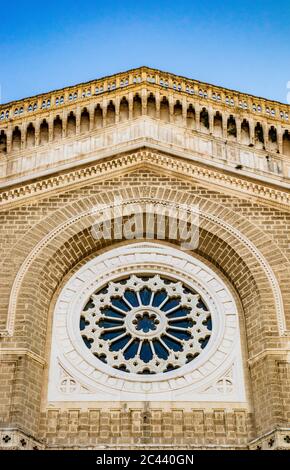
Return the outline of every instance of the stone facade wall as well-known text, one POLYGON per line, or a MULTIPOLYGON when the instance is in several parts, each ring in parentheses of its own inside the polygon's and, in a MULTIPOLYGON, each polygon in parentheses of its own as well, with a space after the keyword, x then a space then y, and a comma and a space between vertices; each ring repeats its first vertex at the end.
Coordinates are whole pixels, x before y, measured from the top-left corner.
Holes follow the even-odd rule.
POLYGON ((69 409, 65 411, 55 410, 49 410, 41 418, 41 436, 47 437, 47 442, 50 447, 86 447, 105 446, 117 448, 127 447, 140 448, 152 447, 159 448, 173 447, 193 448, 197 447, 201 448, 206 447, 218 448, 224 446, 230 448, 246 448, 249 437, 253 436, 251 416, 243 410, 230 411, 218 410, 201 410, 184 411, 184 409, 167 411, 162 410, 165 404, 160 403, 160 409, 147 410, 135 408, 131 410, 117 409, 112 410, 92 409, 88 411, 69 409))
MULTIPOLYGON (((58 243, 37 261, 35 268, 27 272, 18 302, 14 337, 2 338, 3 366, 9 370, 1 376, 8 405, 10 401, 10 415, 4 400, 2 424, 17 426, 29 433, 39 437, 41 388, 43 384, 43 370, 46 366, 45 343, 49 343, 49 329, 44 312, 48 310, 53 295, 66 274, 96 253, 100 247, 95 242, 86 228, 79 224, 75 234, 71 233, 69 240, 58 243), (10 348, 16 349, 16 353, 11 355, 10 348)), ((74 205, 76 211, 83 209, 84 201, 100 194, 107 198, 113 188, 126 189, 132 195, 135 185, 140 195, 141 187, 153 194, 155 185, 157 191, 168 191, 174 194, 198 195, 200 201, 209 206, 210 201, 231 212, 237 224, 242 223, 252 236, 263 248, 276 272, 282 278, 289 276, 286 262, 289 253, 276 245, 276 240, 285 238, 288 232, 277 229, 273 238, 273 222, 283 219, 284 228, 289 218, 287 213, 215 191, 171 177, 161 176, 146 170, 140 170, 117 178, 28 204, 5 214, 6 222, 0 226, 7 232, 9 221, 14 228, 9 231, 15 238, 14 243, 6 236, 6 253, 13 252, 13 263, 9 255, 2 271, 3 283, 7 283, 6 296, 3 289, 3 325, 6 321, 8 297, 15 274, 28 252, 47 229, 72 213, 74 205), (257 223, 256 213, 262 214, 257 223), (16 228, 19 219, 19 233, 16 228)), ((262 433, 289 420, 287 368, 278 367, 279 361, 284 361, 283 340, 277 333, 277 319, 273 307, 273 299, 267 289, 267 283, 258 272, 251 259, 243 256, 214 234, 203 229, 198 253, 213 264, 226 275, 238 292, 245 311, 249 312, 245 320, 247 331, 247 343, 243 345, 249 350, 250 381, 248 387, 250 398, 253 392, 254 411, 252 415, 245 411, 240 412, 251 426, 243 429, 244 435, 235 440, 228 439, 230 426, 220 425, 221 438, 216 439, 217 432, 212 428, 212 438, 202 430, 200 442, 194 432, 196 445, 217 444, 244 445, 258 434, 252 433, 255 425, 258 433, 262 433), (282 388, 277 379, 283 372, 283 377, 280 381, 282 388), (259 354, 265 356, 256 359, 259 354), (251 274, 248 263, 253 270, 251 274)), ((62 417, 62 410, 52 411, 41 414, 41 436, 47 444, 64 446, 65 422, 73 413, 69 411, 62 417), (56 431, 45 435, 45 421, 57 417, 56 431)), ((229 421, 237 419, 235 412, 211 412, 200 410, 202 417, 201 428, 214 420, 214 416, 220 416, 229 421)), ((182 417, 182 431, 179 437, 172 445, 189 445, 190 435, 185 423, 194 418, 180 410, 182 417)), ((152 444, 169 443, 169 438, 165 439, 167 425, 163 424, 162 431, 152 440, 152 444)), ((109 444, 121 445, 123 440, 114 439, 111 434, 105 439, 102 432, 99 437, 109 444)), ((76 440, 70 437, 66 445, 76 445, 76 440)), ((170 422, 172 411, 169 415, 162 423, 170 422)), ((284 296, 286 303, 289 295, 285 287, 284 296)), ((77 421, 77 429, 82 429, 81 421, 77 421)), ((89 439, 100 441, 96 434, 89 439)), ((110 410, 108 416, 114 416, 110 410)), ((287 246, 284 240, 281 245, 287 246)))
MULTIPOLYGON (((94 448, 104 446, 115 448, 213 448, 288 448, 290 444, 290 399, 289 339, 290 327, 290 234, 289 192, 287 180, 268 181, 262 174, 260 179, 235 169, 230 172, 213 163, 196 161, 194 151, 188 160, 173 145, 170 152, 145 147, 118 152, 114 155, 70 166, 50 175, 42 174, 37 180, 10 182, 8 177, 1 192, 0 229, 1 266, 0 273, 0 410, 1 448, 94 448), (225 403, 125 403, 60 403, 49 408, 47 401, 47 388, 53 309, 61 288, 77 269, 104 250, 126 241, 95 240, 89 230, 94 220, 92 210, 96 204, 112 204, 117 196, 126 204, 147 201, 155 203, 197 205, 200 211, 200 235, 198 248, 192 253, 225 279, 231 289, 239 307, 242 350, 247 400, 245 404, 225 403)), ((180 239, 170 239, 167 231, 164 244, 180 247, 180 239)))

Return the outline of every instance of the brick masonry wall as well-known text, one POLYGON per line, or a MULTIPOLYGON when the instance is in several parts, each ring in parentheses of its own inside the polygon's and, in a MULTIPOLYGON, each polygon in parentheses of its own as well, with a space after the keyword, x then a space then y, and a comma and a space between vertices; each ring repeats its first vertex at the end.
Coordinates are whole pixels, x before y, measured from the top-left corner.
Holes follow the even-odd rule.
POLYGON ((220 447, 227 446, 231 448, 246 448, 249 437, 254 436, 250 414, 243 410, 232 411, 216 410, 211 411, 199 409, 199 410, 186 411, 179 409, 168 411, 157 409, 144 412, 144 409, 134 409, 125 411, 121 409, 105 411, 99 408, 86 411, 79 409, 68 409, 64 411, 57 409, 48 411, 41 416, 40 437, 45 440, 47 448, 65 448, 105 446, 146 448, 146 446, 152 446, 157 448, 169 446, 176 447, 180 446, 187 447, 220 447))

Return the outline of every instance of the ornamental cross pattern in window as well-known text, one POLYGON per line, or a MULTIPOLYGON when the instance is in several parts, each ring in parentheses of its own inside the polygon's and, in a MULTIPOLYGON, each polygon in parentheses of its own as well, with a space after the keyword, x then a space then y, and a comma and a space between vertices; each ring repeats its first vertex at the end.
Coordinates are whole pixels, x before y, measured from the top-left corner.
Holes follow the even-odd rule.
POLYGON ((134 274, 127 278, 110 282, 100 290, 93 294, 90 298, 81 314, 80 323, 81 335, 85 344, 95 357, 114 368, 128 373, 147 374, 163 373, 178 368, 195 359, 206 346, 211 336, 212 328, 211 315, 200 295, 177 280, 168 279, 159 275, 138 276, 134 274))

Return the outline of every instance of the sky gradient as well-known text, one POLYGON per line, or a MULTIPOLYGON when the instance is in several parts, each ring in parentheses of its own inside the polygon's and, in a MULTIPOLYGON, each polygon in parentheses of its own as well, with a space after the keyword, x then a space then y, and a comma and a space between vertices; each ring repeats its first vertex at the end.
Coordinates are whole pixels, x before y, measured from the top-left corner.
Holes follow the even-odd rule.
POLYGON ((145 65, 214 84, 275 100, 286 102, 290 86, 290 0, 272 2, 268 0, 218 1, 183 0, 177 1, 115 1, 65 0, 42 2, 32 0, 25 2, 17 0, 13 2, 3 2, 1 10, 0 47, 1 54, 0 71, 1 103, 105 76, 136 67, 145 65))

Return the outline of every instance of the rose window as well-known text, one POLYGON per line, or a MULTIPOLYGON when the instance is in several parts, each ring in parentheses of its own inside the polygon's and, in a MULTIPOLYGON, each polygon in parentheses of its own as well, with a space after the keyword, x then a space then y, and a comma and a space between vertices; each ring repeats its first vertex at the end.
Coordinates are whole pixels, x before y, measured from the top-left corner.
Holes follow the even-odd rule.
POLYGON ((156 275, 146 276, 132 275, 127 278, 110 282, 100 290, 94 293, 90 298, 81 314, 80 323, 81 335, 85 344, 95 357, 114 368, 128 373, 147 374, 163 373, 178 368, 195 359, 206 346, 211 336, 212 326, 210 312, 199 294, 179 281, 156 275))

